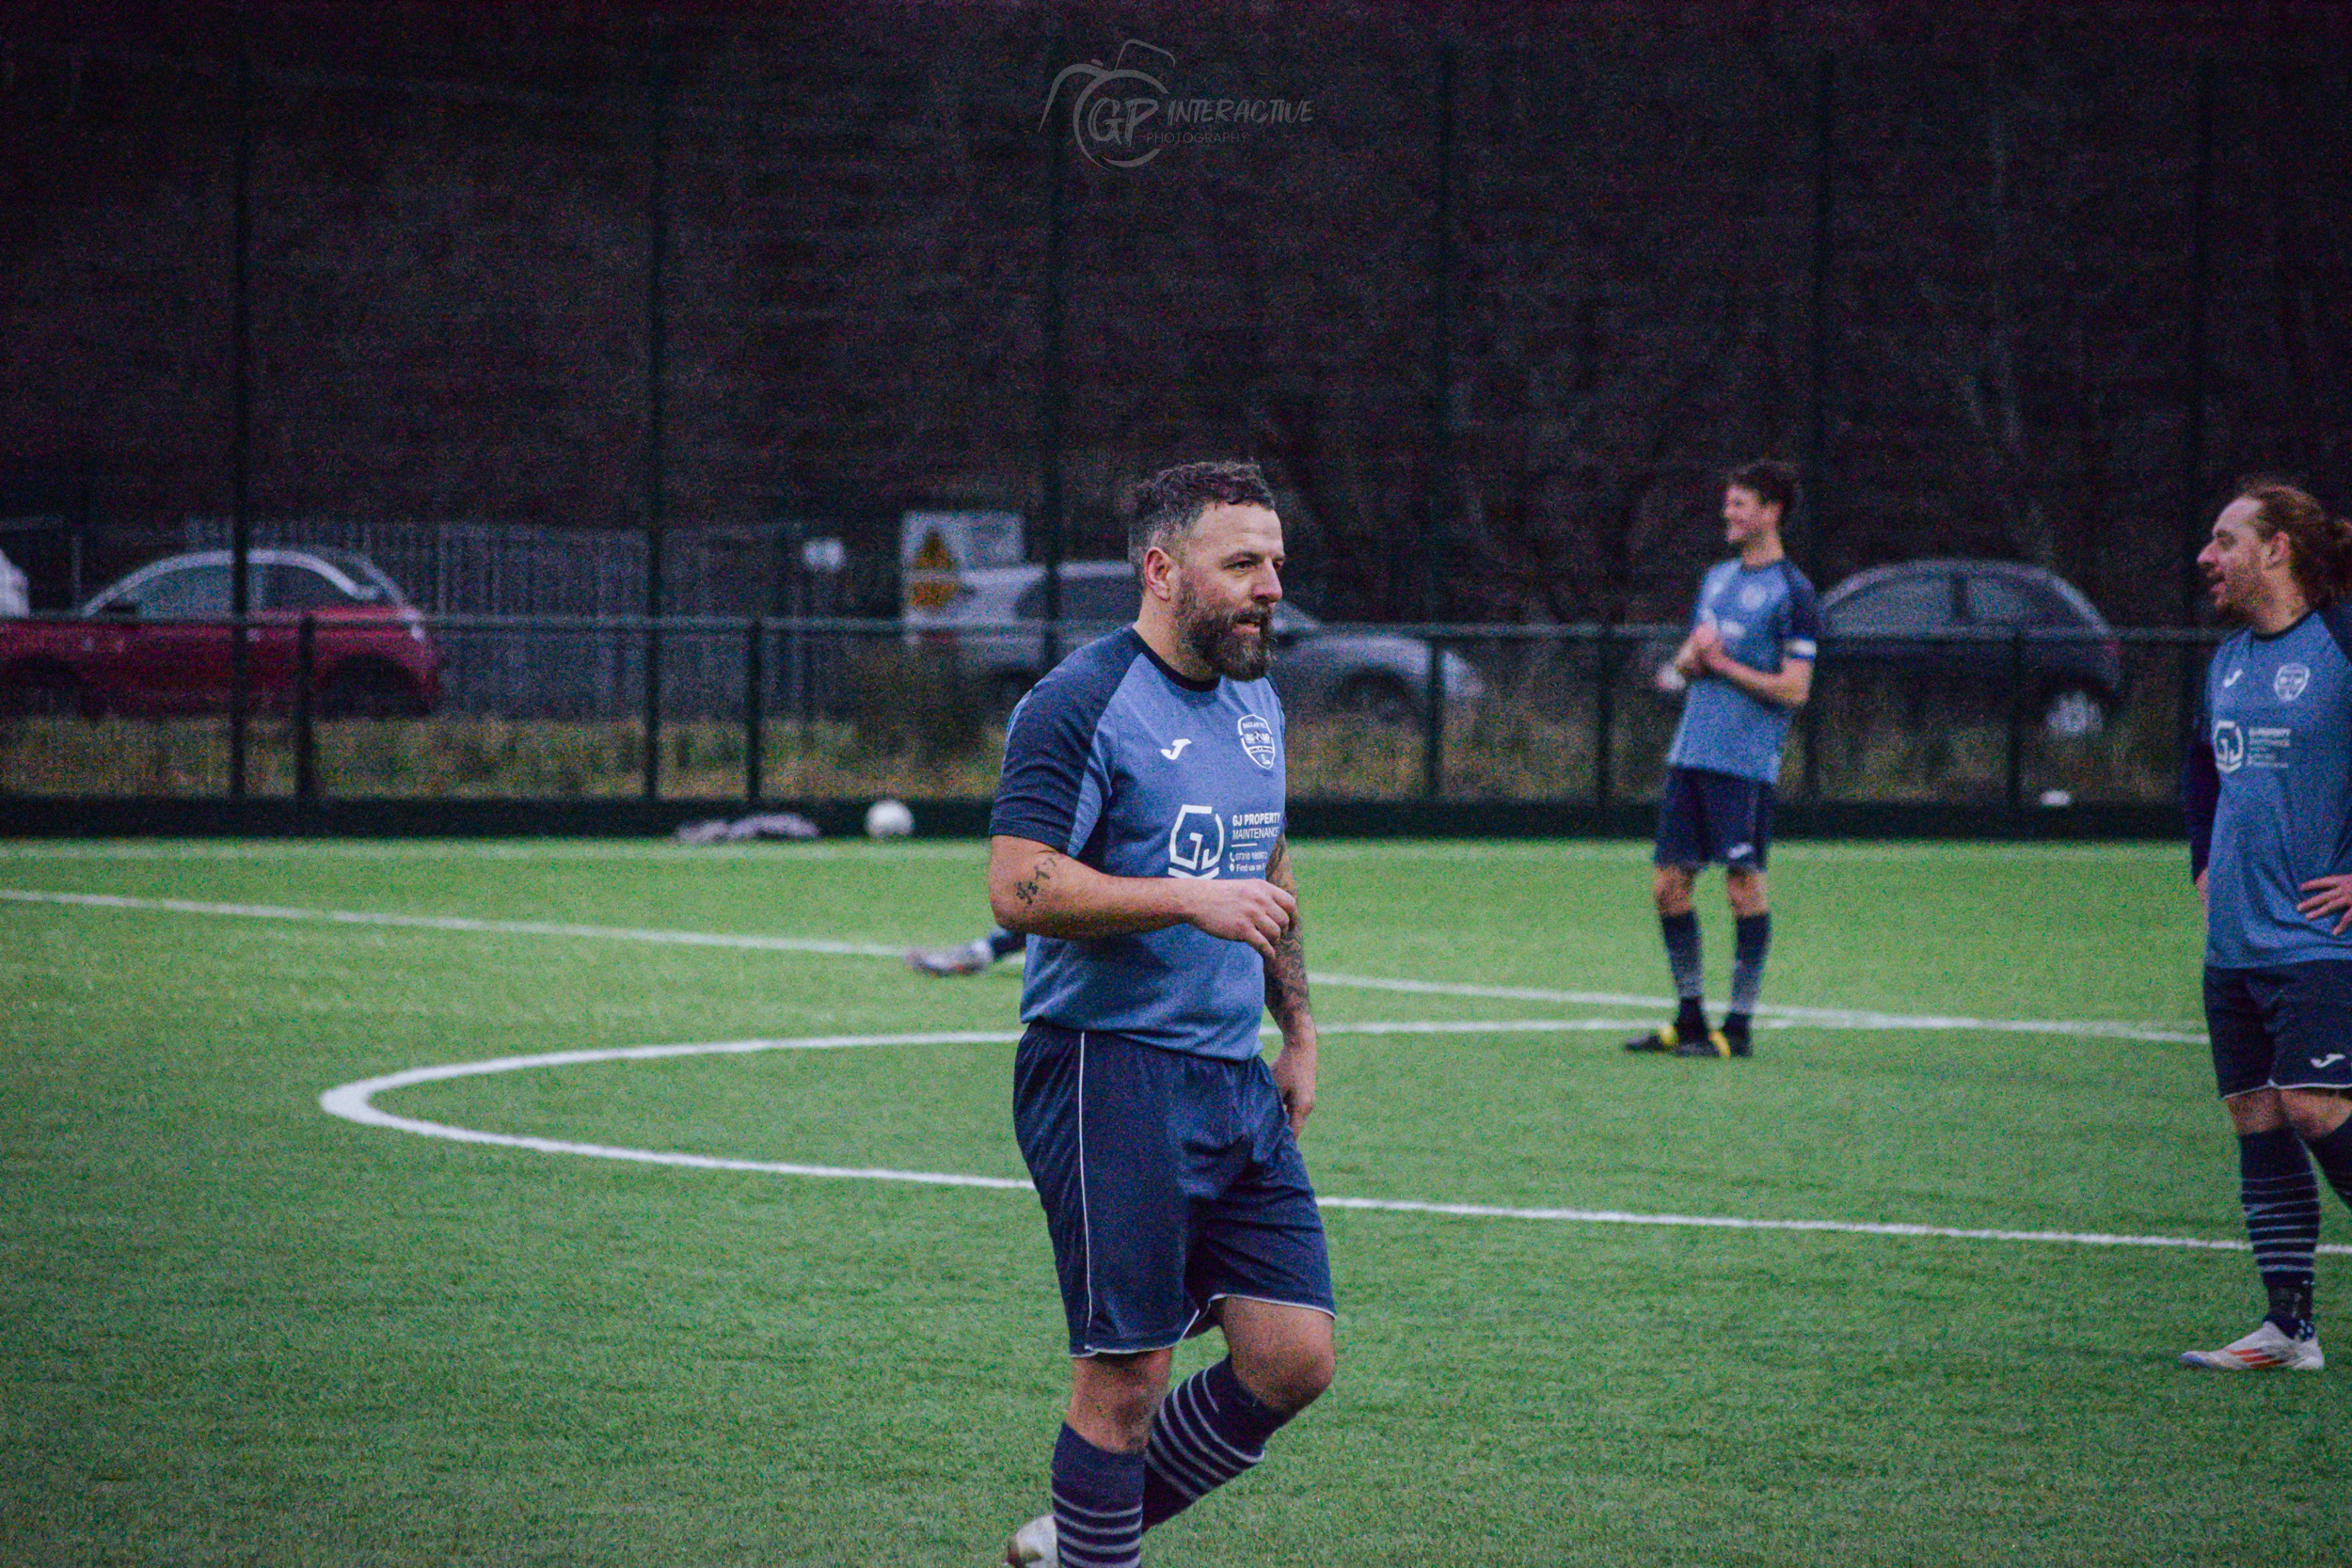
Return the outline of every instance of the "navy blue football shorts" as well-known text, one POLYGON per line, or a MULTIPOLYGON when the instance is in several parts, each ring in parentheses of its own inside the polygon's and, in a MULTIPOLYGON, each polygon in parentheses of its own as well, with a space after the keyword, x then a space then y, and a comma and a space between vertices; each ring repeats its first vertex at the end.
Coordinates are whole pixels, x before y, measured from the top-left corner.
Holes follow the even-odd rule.
POLYGON ((1653 863, 1692 869, 1719 862, 1736 869, 1760 871, 1765 868, 1772 823, 1773 793, 1771 785, 1759 781, 1703 769, 1669 767, 1661 799, 1653 863))
POLYGON ((1158 1049, 1126 1037, 1032 1022, 1015 1053, 1015 1133, 1047 1216, 1073 1357, 1164 1349, 1209 1326, 1212 1305, 1226 1296, 1299 1306, 1336 1315, 1321 1214, 1270 1072, 1263 1059, 1229 1060, 1158 1049))
POLYGON ((2203 996, 2218 1093, 2224 1100, 2265 1087, 2352 1090, 2352 960, 2329 958, 2253 969, 2206 968, 2203 973, 2203 996))

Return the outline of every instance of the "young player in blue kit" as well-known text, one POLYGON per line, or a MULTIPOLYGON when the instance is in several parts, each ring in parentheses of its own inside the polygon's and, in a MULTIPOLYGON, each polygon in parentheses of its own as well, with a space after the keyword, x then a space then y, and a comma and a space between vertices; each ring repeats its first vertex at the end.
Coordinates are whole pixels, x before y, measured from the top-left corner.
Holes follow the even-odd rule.
POLYGON ((2216 1370, 2322 1369, 2313 1308, 2314 1258, 2321 1217, 2314 1162, 2341 1198, 2352 1198, 2352 525, 2328 516, 2310 495, 2282 483, 2251 482, 2220 513, 2198 559, 2216 607, 2245 626, 2218 647, 2208 671, 2199 742, 2190 748, 2184 785, 2195 883, 2206 905, 2203 992, 2217 1087, 2239 1143, 2242 1208, 2269 1309, 2254 1331, 2217 1350, 2185 1352, 2185 1364, 2216 1370))
POLYGON ((1775 783, 1792 714, 1807 701, 1820 630, 1819 608, 1810 581, 1786 559, 1779 531, 1796 494, 1794 470, 1769 459, 1749 464, 1728 475, 1722 511, 1726 539, 1740 554, 1712 567, 1703 579, 1690 633, 1657 679, 1663 690, 1687 689, 1682 717, 1670 749, 1654 849, 1653 898, 1677 998, 1677 1014, 1672 1023, 1626 1042, 1626 1050, 1692 1056, 1750 1056, 1753 1018, 1772 934, 1766 873, 1775 783), (1736 936, 1729 1006, 1721 1030, 1709 1030, 1704 1011, 1701 939, 1692 894, 1698 870, 1718 861, 1724 863, 1736 936))
POLYGON ((1295 1140, 1315 1101, 1317 1047, 1286 840, 1283 713, 1265 674, 1285 554, 1271 495, 1252 464, 1193 464, 1168 470, 1137 487, 1129 541, 1142 593, 1134 626, 1079 648, 1038 685, 1013 713, 991 828, 990 904, 1002 927, 1029 936, 1015 1074, 1015 1132, 1048 1218, 1072 1354, 1072 1392, 1051 1467, 1051 1512, 1023 1526, 1006 1550, 1007 1563, 1119 1568, 1139 1561, 1142 1533, 1258 1461, 1271 1433, 1322 1392, 1334 1374, 1333 1298, 1319 1211, 1295 1140), (1229 1357, 1168 1391, 1173 1345, 1212 1324, 1223 1331, 1229 1357), (1270 1011, 1283 1038, 1271 1070, 1260 1055, 1260 1020, 1270 1011))

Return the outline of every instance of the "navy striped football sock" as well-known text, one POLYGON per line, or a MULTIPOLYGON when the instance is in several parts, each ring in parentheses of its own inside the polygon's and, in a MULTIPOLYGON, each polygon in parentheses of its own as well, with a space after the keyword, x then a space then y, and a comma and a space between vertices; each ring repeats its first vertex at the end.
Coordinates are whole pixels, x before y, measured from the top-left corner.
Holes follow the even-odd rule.
POLYGON ((1288 1419, 1261 1402, 1242 1386, 1228 1357, 1184 1382, 1161 1405, 1144 1459, 1147 1467, 1141 1526, 1147 1530, 1184 1510, 1208 1492, 1262 1461, 1265 1440, 1288 1419))
POLYGON ((2242 1205, 2257 1267, 2269 1298, 2269 1319, 2293 1338, 2308 1333, 2312 1321, 2315 1251, 2320 1227, 2319 1193, 2301 1142, 2290 1129, 2240 1135, 2242 1205))
POLYGON ((1096 1447, 1064 1424, 1054 1452, 1051 1495, 1059 1561, 1069 1568, 1131 1568, 1139 1562, 1143 1523, 1144 1455, 1113 1453, 1096 1447))
POLYGON ((2348 1206, 2352 1206, 2352 1118, 2348 1118, 2328 1135, 2310 1142, 2306 1147, 2337 1195, 2348 1206))

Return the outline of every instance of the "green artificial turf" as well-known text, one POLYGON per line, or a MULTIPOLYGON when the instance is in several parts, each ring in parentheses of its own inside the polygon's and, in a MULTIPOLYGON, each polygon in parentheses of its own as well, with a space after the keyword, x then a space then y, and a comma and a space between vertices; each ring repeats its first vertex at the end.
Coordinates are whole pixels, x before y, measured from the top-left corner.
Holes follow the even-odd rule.
MULTIPOLYGON (((0 1563, 984 1565, 1041 1497, 1066 1372, 1043 1223, 1026 1192, 644 1164, 453 1142, 330 1117, 319 1095, 350 1081, 437 1064, 657 1044, 1016 1028, 1014 971, 941 982, 880 956, 678 942, 675 932, 902 946, 986 928, 978 845, 106 844, 0 846, 0 889, 127 899, 119 905, 0 900, 0 1563), (264 915, 255 908, 483 921, 479 929, 264 915)), ((1340 1382, 1250 1476, 1150 1537, 1149 1561, 1213 1564, 2307 1564, 2352 1560, 2342 1480, 2352 1466, 2352 1368, 2313 1375, 2198 1375, 2174 1357, 2250 1328, 2262 1302, 2245 1252, 1343 1209, 1327 1215, 1343 1313, 1340 1382)), ((2197 1034, 2198 914, 2174 847, 1788 846, 1776 850, 1770 1003, 1963 1020, 1954 1027, 1770 1027, 1747 1063, 1625 1057, 1613 1029, 1351 1033, 1350 1024, 1658 1019, 1665 984, 1640 846, 1309 843, 1296 846, 1327 1044, 1307 1158, 1326 1196, 1475 1207, 2234 1240, 2234 1164, 2197 1034), (1966 1022, 2146 1024, 2173 1041, 1966 1022), (1337 976, 1550 993, 1479 996, 1338 983, 1337 976)), ((502 1134, 753 1161, 1018 1179, 1001 1039, 581 1062, 415 1084, 375 1097, 389 1114, 502 1134)), ((2320 1259, 2323 1329, 2352 1317, 2352 1257, 2320 1259)), ((1712 880, 1702 902, 1718 996, 1729 930, 1712 880)), ((2325 1241, 2352 1240, 2331 1196, 2325 1241)))

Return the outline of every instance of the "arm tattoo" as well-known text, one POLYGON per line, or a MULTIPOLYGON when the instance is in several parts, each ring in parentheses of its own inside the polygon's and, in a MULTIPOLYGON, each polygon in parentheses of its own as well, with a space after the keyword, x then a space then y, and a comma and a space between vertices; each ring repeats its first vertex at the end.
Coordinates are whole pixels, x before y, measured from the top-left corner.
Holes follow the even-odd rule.
POLYGON ((1039 856, 1033 864, 1027 877, 1014 884, 1013 893, 1025 907, 1032 906, 1053 875, 1053 863, 1057 857, 1050 851, 1039 856))
MULTIPOLYGON (((1303 917, 1295 914, 1290 926, 1275 942, 1275 956, 1264 964, 1268 1010, 1285 1029, 1308 1013, 1309 992, 1303 937, 1303 917)), ((1296 882, 1289 870, 1286 837, 1279 841, 1269 860, 1265 879, 1296 897, 1296 882)))
POLYGON ((1296 921, 1275 942, 1276 957, 1265 963, 1267 1005, 1278 1022, 1287 1026, 1306 1013, 1308 1006, 1308 984, 1303 937, 1296 921))

